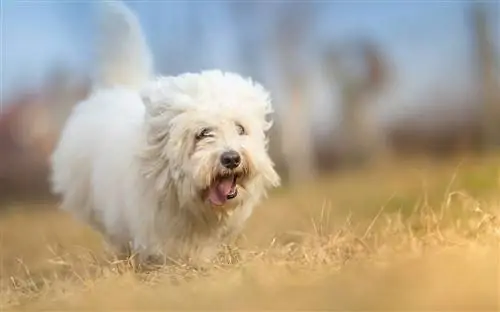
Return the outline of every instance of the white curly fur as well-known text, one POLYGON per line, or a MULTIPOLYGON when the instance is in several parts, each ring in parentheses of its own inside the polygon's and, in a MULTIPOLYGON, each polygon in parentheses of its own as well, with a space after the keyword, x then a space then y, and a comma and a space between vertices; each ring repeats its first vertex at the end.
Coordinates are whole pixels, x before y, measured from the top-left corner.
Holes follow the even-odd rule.
POLYGON ((145 72, 150 71, 149 53, 134 15, 121 3, 106 3, 105 12, 108 19, 102 33, 106 36, 115 36, 127 43, 119 46, 130 51, 104 50, 103 62, 98 83, 89 98, 77 105, 68 120, 52 158, 52 177, 53 191, 62 197, 62 208, 101 232, 112 245, 123 251, 129 247, 143 259, 158 255, 195 261, 211 260, 222 240, 238 232, 256 205, 265 195, 268 188, 279 185, 280 180, 268 155, 266 133, 272 123, 267 119, 272 110, 268 93, 259 85, 235 74, 213 71, 144 80, 145 72), (237 151, 242 157, 241 165, 233 171, 243 175, 238 184, 238 196, 222 206, 213 206, 204 199, 203 193, 218 175, 231 173, 220 164, 220 154, 228 150, 237 151), (211 129, 210 137, 197 139, 200 129, 211 129), (240 125, 245 129, 245 133, 238 132, 240 125), (120 53, 119 57, 113 58, 113 53, 120 53))

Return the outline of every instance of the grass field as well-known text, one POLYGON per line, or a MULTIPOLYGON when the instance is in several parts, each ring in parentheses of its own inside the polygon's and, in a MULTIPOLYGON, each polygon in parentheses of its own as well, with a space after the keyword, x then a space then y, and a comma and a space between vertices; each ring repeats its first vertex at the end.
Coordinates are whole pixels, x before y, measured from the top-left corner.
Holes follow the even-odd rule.
POLYGON ((56 210, 54 204, 45 203, 8 206, 0 215, 0 251, 1 261, 0 288, 0 309, 37 310, 99 309, 110 310, 189 309, 204 310, 341 310, 498 311, 500 307, 500 221, 497 217, 500 205, 500 159, 486 157, 455 160, 445 163, 411 162, 380 166, 374 169, 339 174, 332 177, 324 177, 299 189, 279 189, 252 216, 239 243, 221 252, 220 258, 211 268, 195 269, 180 264, 139 273, 126 263, 113 261, 112 256, 105 253, 98 235, 56 210))

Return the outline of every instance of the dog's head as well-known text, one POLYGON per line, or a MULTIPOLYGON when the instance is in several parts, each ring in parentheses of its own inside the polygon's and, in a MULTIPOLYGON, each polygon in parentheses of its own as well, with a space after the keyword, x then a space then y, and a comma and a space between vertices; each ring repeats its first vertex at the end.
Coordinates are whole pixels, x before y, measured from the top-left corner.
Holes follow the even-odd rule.
POLYGON ((168 184, 175 187, 180 205, 200 201, 212 207, 234 208, 240 203, 250 198, 260 198, 270 186, 278 186, 280 179, 268 154, 266 132, 271 126, 271 121, 267 119, 272 110, 268 94, 261 86, 234 74, 224 73, 217 71, 208 71, 197 74, 186 74, 175 77, 161 78, 143 91, 143 98, 147 110, 149 175, 155 175, 157 188, 161 191, 167 188, 168 184))

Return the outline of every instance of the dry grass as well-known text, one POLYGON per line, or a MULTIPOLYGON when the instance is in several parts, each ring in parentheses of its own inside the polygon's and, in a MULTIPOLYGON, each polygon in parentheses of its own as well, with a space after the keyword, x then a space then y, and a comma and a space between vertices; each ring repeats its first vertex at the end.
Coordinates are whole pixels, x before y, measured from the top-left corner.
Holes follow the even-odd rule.
POLYGON ((1 288, 0 307, 8 309, 36 310, 100 309, 109 310, 183 309, 212 310, 269 310, 273 309, 304 310, 452 310, 491 311, 500 309, 499 293, 500 277, 499 264, 500 221, 497 217, 500 202, 498 194, 499 163, 493 159, 471 159, 447 164, 407 164, 386 166, 375 170, 343 174, 333 178, 324 178, 299 190, 281 190, 256 211, 237 247, 226 248, 212 267, 203 269, 190 268, 181 264, 139 272, 126 263, 113 261, 113 257, 103 252, 99 236, 53 209, 53 205, 14 206, 0 215, 1 288))

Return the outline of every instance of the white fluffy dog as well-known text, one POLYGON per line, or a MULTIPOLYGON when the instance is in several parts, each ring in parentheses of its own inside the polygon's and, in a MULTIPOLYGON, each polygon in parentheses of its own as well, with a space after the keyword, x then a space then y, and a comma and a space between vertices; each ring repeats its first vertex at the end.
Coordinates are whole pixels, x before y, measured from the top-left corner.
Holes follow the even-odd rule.
POLYGON ((271 187, 280 185, 279 177, 267 152, 266 131, 271 127, 271 121, 266 119, 272 111, 269 95, 261 86, 235 74, 212 71, 153 79, 151 71, 151 57, 137 19, 122 3, 105 3, 101 29, 103 35, 100 71, 94 90, 88 98, 76 106, 68 120, 52 158, 52 176, 53 192, 62 196, 62 208, 102 233, 107 240, 121 251, 131 250, 144 260, 151 256, 162 256, 197 261, 208 261, 215 255, 219 244, 239 231, 253 209, 271 187))

